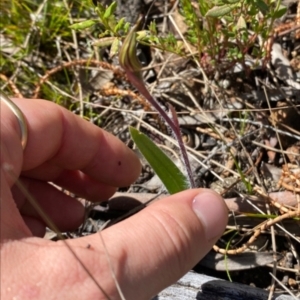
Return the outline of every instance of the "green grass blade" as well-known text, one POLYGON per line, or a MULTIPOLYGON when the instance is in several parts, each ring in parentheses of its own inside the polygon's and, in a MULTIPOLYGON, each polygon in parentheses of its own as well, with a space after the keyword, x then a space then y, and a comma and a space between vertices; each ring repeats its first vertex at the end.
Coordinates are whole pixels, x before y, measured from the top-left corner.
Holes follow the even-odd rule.
POLYGON ((172 194, 188 189, 189 187, 187 178, 184 175, 180 170, 166 154, 158 147, 144 134, 140 132, 136 129, 130 126, 130 133, 133 140, 142 154, 158 176, 161 180, 170 194, 172 194))

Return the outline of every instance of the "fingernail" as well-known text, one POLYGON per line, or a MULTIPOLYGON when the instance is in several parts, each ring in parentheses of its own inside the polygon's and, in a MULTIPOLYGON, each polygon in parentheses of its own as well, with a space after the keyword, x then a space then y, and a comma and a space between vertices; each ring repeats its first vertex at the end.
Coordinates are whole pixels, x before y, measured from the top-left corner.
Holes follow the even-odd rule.
POLYGON ((210 240, 220 236, 224 231, 226 224, 227 220, 225 212, 225 204, 223 199, 219 195, 214 192, 210 190, 205 190, 200 193, 194 198, 192 206, 194 211, 200 220, 203 226, 207 240, 210 240))

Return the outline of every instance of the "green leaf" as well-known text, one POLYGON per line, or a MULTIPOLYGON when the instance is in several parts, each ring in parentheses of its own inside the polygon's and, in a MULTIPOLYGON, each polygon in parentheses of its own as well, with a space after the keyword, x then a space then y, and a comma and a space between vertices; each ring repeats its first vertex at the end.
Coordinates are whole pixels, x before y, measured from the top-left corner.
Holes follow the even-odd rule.
POLYGON ((255 1, 257 6, 258 6, 258 8, 263 15, 266 15, 269 11, 269 6, 262 0, 257 0, 255 1))
POLYGON ((107 19, 112 16, 115 11, 117 7, 117 6, 116 2, 112 2, 110 6, 106 9, 104 15, 103 14, 103 19, 107 19))
POLYGON ((126 22, 123 29, 125 32, 126 33, 129 31, 130 27, 130 23, 128 22, 126 22))
POLYGON ((99 2, 98 1, 97 6, 95 9, 96 12, 101 20, 102 20, 103 16, 103 15, 105 12, 105 7, 99 2))
POLYGON ((114 28, 114 32, 116 33, 124 27, 125 23, 125 18, 121 18, 118 22, 114 28))
POLYGON ((157 30, 155 20, 153 22, 152 20, 148 28, 149 30, 152 35, 157 35, 157 30))
MULTIPOLYGON (((202 16, 205 16, 207 12, 211 6, 211 3, 209 1, 203 0, 198 0, 199 8, 200 12, 202 16)), ((195 12, 191 4, 190 3, 191 8, 195 15, 195 12)), ((187 0, 187 2, 192 2, 189 0, 187 0)))
POLYGON ((221 6, 216 6, 208 10, 205 16, 206 17, 216 17, 214 18, 222 17, 230 12, 238 6, 236 5, 226 5, 228 4, 221 6))
POLYGON ((283 5, 280 5, 277 11, 274 12, 273 17, 273 18, 277 19, 282 17, 287 11, 287 7, 283 5))
POLYGON ((224 2, 228 4, 239 4, 243 1, 239 0, 225 0, 224 2))
POLYGON ((70 25, 69 28, 77 30, 80 30, 89 28, 98 22, 99 21, 93 20, 88 20, 81 22, 70 25))
POLYGON ((144 134, 140 132, 136 129, 130 126, 129 130, 132 138, 136 145, 147 161, 161 180, 170 194, 173 194, 185 190, 189 188, 187 181, 187 179, 177 166, 173 162, 161 149, 157 146, 144 134))

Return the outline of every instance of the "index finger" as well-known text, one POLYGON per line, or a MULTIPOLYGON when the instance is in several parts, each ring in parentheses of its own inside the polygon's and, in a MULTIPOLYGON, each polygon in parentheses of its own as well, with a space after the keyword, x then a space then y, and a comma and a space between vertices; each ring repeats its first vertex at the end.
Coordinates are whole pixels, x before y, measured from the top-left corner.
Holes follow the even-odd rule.
POLYGON ((73 114, 67 110, 49 101, 32 99, 14 99, 14 101, 22 111, 27 121, 28 127, 28 140, 26 148, 24 152, 23 171, 35 178, 51 181, 55 181, 64 170, 79 170, 93 179, 112 186, 125 186, 130 184, 138 177, 141 168, 140 163, 136 155, 117 138, 101 129, 95 125, 88 122, 73 114))

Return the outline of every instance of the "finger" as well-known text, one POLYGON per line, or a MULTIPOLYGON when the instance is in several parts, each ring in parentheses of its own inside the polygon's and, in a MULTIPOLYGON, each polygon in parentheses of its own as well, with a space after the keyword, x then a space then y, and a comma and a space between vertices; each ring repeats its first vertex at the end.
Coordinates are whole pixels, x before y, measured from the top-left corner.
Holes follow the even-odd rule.
POLYGON ((15 240, 22 239, 26 237, 30 237, 33 235, 25 224, 23 219, 20 214, 12 195, 11 189, 9 185, 9 180, 5 179, 5 172, 0 169, 0 204, 1 210, 0 208, 1 233, 0 240, 2 244, 7 240, 15 240))
POLYGON ((5 178, 10 186, 13 184, 20 173, 23 160, 23 150, 21 144, 21 133, 19 124, 17 119, 8 106, 3 103, 3 101, 0 101, 0 133, 1 139, 0 148, 1 170, 4 176, 1 180, 5 178))
MULTIPOLYGON (((193 267, 212 247, 223 232, 227 222, 227 208, 221 197, 212 191, 204 190, 190 190, 169 197, 154 204, 132 217, 102 232, 108 253, 114 262, 113 267, 126 299, 149 299, 165 287, 173 283, 193 267)), ((103 246, 98 234, 70 242, 76 245, 80 242, 83 247, 89 244, 91 248, 103 252, 103 246)), ((113 280, 105 281, 107 290, 114 300, 118 298, 113 280)), ((90 266, 96 276, 101 275, 97 269, 90 266)))
MULTIPOLYGON (((132 217, 102 232, 103 237, 118 281, 126 299, 150 299, 165 287, 175 282, 197 263, 213 245, 222 233, 227 221, 227 209, 222 199, 214 193, 206 190, 189 190, 159 201, 132 217)), ((25 239, 13 244, 6 243, 2 249, 1 254, 6 257, 2 267, 5 273, 3 285, 11 288, 4 288, 6 299, 18 295, 20 299, 28 296, 28 292, 35 293, 39 299, 49 298, 72 299, 107 299, 99 288, 74 257, 63 242, 50 243, 44 240, 25 239), (22 280, 14 280, 17 273, 22 280), (33 267, 35 272, 26 272, 33 267), (33 284, 39 281, 39 285, 33 284)), ((97 234, 88 237, 67 241, 76 255, 90 272, 98 283, 112 299, 120 299, 99 235, 97 234)))
POLYGON ((33 217, 26 216, 23 215, 22 217, 24 222, 27 227, 31 232, 32 235, 36 237, 44 237, 46 232, 46 225, 43 221, 39 219, 39 220, 33 217))
POLYGON ((79 196, 84 198, 89 201, 98 202, 109 199, 116 191, 116 188, 96 181, 83 173, 79 171, 72 171, 64 170, 60 175, 54 182, 56 184, 79 196))
POLYGON ((28 125, 28 142, 24 154, 23 171, 31 170, 28 174, 37 179, 52 181, 59 177, 63 169, 72 170, 80 170, 95 180, 114 186, 126 186, 132 183, 139 175, 141 166, 139 161, 135 154, 119 140, 110 134, 100 129, 96 126, 82 119, 63 108, 49 101, 39 100, 13 99, 25 115, 28 125))
MULTIPOLYGON (((82 224, 84 217, 84 213, 85 211, 83 205, 75 199, 68 196, 49 184, 36 180, 23 178, 19 181, 31 196, 33 200, 37 202, 38 204, 46 214, 49 220, 55 224, 60 231, 67 231, 74 230, 82 224)), ((50 224, 40 216, 40 214, 17 186, 13 186, 12 193, 20 212, 23 217, 26 224, 33 234, 38 234, 38 236, 43 236, 45 232, 45 227, 47 226, 51 228, 50 224)))

